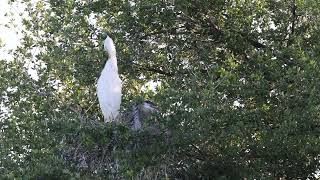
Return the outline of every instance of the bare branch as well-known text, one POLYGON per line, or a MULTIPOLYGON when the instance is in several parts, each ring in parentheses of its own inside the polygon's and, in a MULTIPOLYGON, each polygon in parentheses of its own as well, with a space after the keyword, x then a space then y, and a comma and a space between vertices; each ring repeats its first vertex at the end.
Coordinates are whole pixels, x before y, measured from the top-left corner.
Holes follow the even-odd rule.
POLYGON ((144 70, 157 73, 160 74, 172 77, 174 74, 171 72, 167 72, 161 69, 147 66, 143 66, 139 64, 135 63, 132 64, 138 67, 138 68, 144 70))
POLYGON ((297 7, 295 1, 296 0, 292 0, 291 9, 291 29, 290 27, 291 32, 290 32, 287 44, 287 46, 289 46, 292 44, 294 33, 295 35, 295 29, 297 16, 296 11, 297 7))
POLYGON ((291 34, 292 36, 295 32, 295 27, 296 17, 297 19, 296 11, 297 7, 295 3, 295 0, 292 0, 292 4, 291 11, 292 15, 291 26, 291 34))

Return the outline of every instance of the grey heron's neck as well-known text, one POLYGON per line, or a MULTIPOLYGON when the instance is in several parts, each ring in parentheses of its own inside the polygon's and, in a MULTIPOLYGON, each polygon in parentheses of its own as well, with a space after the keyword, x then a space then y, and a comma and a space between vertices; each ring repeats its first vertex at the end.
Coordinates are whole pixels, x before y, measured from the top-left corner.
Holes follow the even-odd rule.
POLYGON ((140 116, 140 111, 138 105, 134 105, 133 110, 133 130, 137 130, 141 129, 142 126, 140 116))

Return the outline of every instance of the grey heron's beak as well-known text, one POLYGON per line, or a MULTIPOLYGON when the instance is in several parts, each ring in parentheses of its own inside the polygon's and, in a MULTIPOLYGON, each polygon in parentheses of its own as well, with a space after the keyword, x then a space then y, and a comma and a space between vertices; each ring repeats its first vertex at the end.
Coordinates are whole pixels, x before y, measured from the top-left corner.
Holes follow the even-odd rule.
POLYGON ((154 112, 160 113, 160 110, 156 104, 151 101, 147 100, 143 102, 146 103, 144 104, 149 106, 148 110, 149 108, 149 111, 154 112))
POLYGON ((159 108, 156 106, 152 106, 152 107, 154 110, 154 112, 160 113, 161 112, 159 108))
POLYGON ((154 108, 156 112, 160 112, 160 111, 159 107, 155 106, 152 108, 154 108))

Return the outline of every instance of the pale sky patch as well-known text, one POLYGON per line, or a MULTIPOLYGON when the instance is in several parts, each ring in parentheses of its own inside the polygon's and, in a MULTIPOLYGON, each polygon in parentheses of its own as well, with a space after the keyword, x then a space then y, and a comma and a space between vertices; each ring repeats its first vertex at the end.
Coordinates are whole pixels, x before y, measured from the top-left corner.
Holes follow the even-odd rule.
POLYGON ((22 37, 21 31, 23 30, 22 21, 23 18, 25 13, 24 12, 25 6, 19 2, 15 2, 10 5, 9 6, 8 0, 0 0, 0 38, 4 47, 0 49, 0 54, 1 60, 6 60, 8 61, 13 60, 12 54, 11 56, 9 52, 11 50, 15 50, 18 45, 20 45, 20 40, 22 37), (11 22, 13 22, 13 25, 8 26, 6 25, 11 22))

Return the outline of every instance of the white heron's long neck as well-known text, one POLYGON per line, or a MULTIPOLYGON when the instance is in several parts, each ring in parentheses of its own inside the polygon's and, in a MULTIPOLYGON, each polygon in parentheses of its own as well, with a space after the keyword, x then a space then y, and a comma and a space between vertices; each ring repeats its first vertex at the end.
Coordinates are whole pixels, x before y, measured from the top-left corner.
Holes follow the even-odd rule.
POLYGON ((110 61, 110 63, 114 69, 115 68, 117 70, 118 70, 117 61, 116 52, 115 48, 113 44, 112 44, 108 46, 107 46, 106 50, 108 54, 108 61, 110 61))
POLYGON ((116 55, 116 51, 115 50, 109 51, 111 50, 107 51, 108 55, 109 60, 110 59, 114 59, 113 60, 117 61, 116 55))
POLYGON ((118 72, 117 59, 116 57, 110 57, 109 55, 108 61, 110 61, 106 63, 110 63, 110 64, 112 68, 113 69, 117 72, 118 72))
POLYGON ((108 61, 110 61, 111 65, 117 69, 117 63, 116 50, 113 40, 109 37, 107 37, 104 42, 104 48, 108 55, 108 61))

